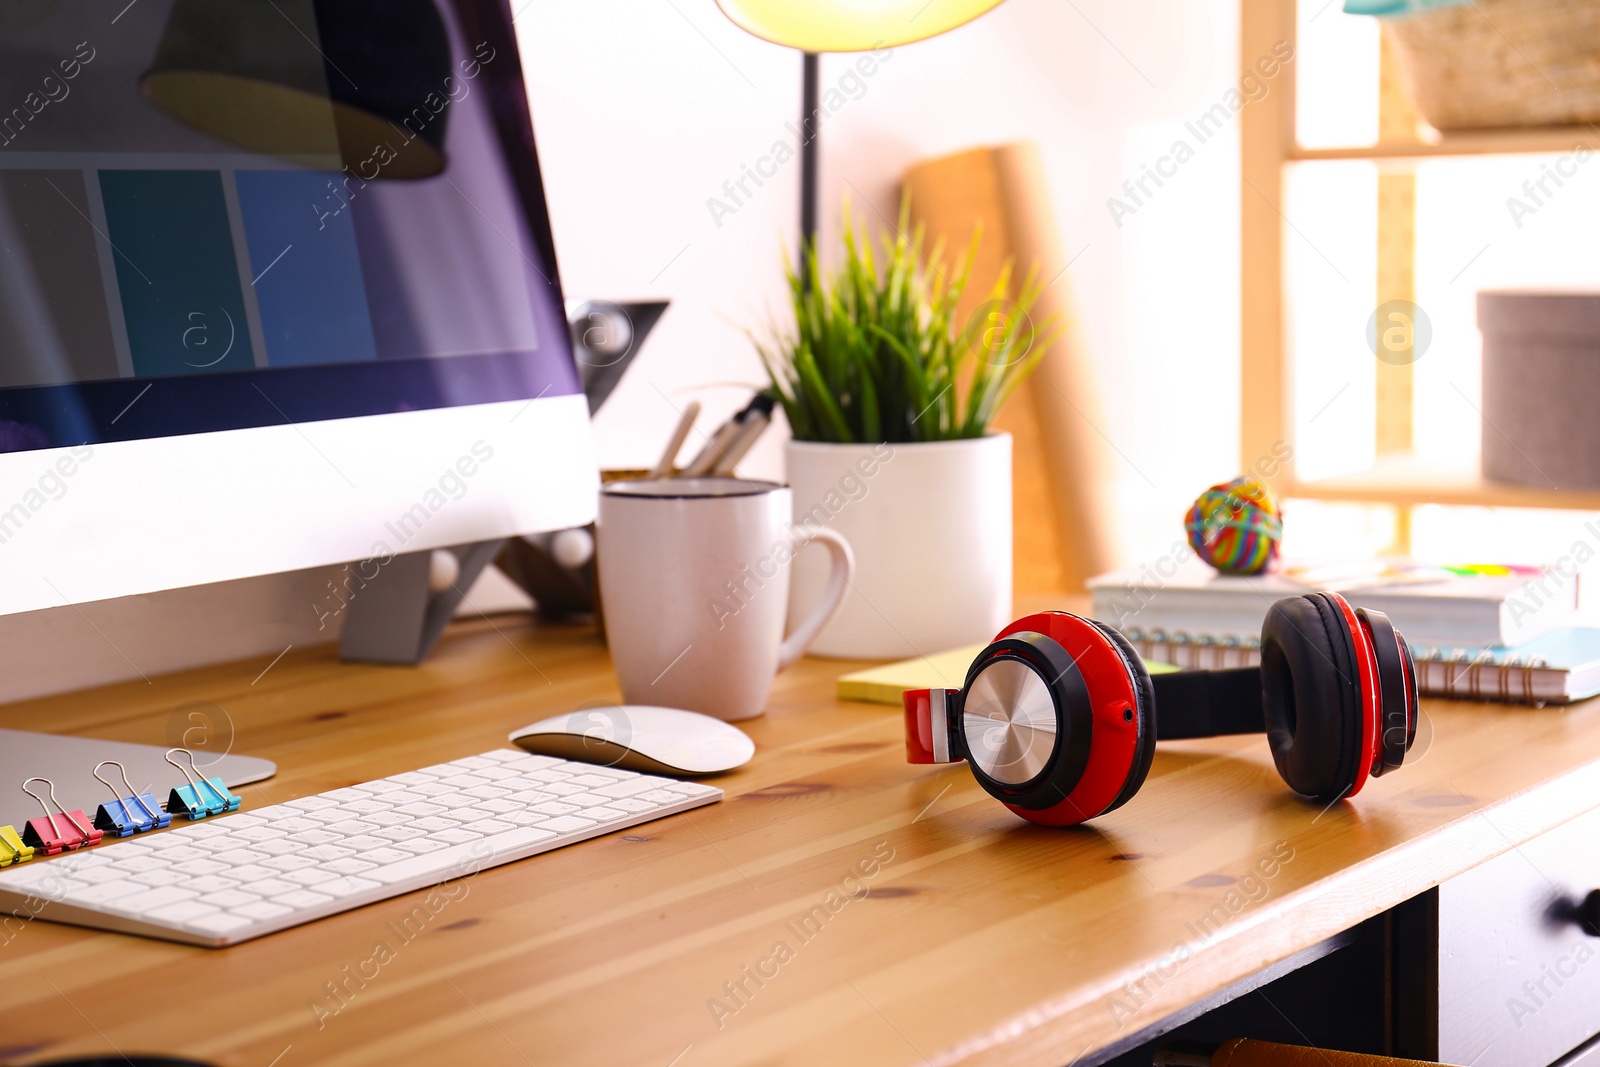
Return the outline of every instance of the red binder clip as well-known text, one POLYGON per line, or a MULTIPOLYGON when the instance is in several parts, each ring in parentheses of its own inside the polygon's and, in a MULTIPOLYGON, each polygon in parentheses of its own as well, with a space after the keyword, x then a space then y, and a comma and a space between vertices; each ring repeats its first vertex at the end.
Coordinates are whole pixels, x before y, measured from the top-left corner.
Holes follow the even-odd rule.
POLYGON ((30 820, 26 825, 22 841, 38 852, 49 855, 98 843, 103 837, 102 831, 93 828, 88 818, 82 810, 65 811, 55 798, 53 782, 43 777, 35 777, 23 782, 22 790, 40 803, 46 816, 30 820), (43 782, 49 787, 49 802, 28 787, 34 782, 43 782), (62 819, 58 822, 57 814, 51 812, 51 804, 62 819))

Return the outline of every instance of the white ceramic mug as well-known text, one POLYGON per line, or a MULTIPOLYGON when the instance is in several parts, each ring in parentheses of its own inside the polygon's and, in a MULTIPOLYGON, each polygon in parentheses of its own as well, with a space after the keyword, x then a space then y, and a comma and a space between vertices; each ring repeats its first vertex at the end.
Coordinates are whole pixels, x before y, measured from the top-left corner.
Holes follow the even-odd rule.
POLYGON ((615 482, 602 487, 597 527, 598 571, 608 644, 626 703, 660 705, 698 711, 730 721, 752 717, 764 711, 775 674, 799 658, 842 603, 855 565, 848 542, 835 531, 791 523, 791 490, 779 484, 732 478, 674 478, 615 482), (784 638, 793 556, 814 541, 827 550, 832 560, 831 576, 811 612, 784 638))

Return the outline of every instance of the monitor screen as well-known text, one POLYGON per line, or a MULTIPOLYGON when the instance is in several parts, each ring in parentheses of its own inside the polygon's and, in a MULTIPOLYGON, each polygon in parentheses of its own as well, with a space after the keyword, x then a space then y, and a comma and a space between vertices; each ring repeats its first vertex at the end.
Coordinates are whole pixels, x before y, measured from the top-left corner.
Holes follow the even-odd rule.
POLYGON ((471 0, 174 0, 27 2, 0 1, 0 453, 130 440, 579 393, 509 12, 486 17, 471 0))

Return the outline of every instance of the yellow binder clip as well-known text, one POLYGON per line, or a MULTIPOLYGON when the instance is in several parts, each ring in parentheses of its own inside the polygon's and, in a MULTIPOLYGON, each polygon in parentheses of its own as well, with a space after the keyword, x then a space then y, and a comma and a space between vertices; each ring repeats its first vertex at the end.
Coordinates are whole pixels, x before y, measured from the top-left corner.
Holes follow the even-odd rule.
POLYGON ((35 850, 24 843, 13 825, 0 825, 0 868, 33 859, 35 850))

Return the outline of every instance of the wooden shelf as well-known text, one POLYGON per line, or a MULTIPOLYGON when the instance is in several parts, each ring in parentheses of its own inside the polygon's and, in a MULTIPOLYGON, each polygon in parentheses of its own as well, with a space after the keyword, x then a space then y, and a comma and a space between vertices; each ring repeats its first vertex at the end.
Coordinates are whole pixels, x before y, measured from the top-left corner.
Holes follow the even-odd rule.
POLYGON ((1600 491, 1529 487, 1487 481, 1474 471, 1451 470, 1412 456, 1382 459, 1369 471, 1310 481, 1284 480, 1277 488, 1281 496, 1326 500, 1380 503, 1404 506, 1423 504, 1587 510, 1600 511, 1600 491))
POLYGON ((1566 153, 1579 144, 1591 149, 1600 148, 1600 132, 1593 124, 1543 128, 1511 128, 1440 134, 1437 141, 1393 142, 1362 146, 1346 146, 1327 148, 1289 147, 1285 158, 1295 161, 1331 160, 1406 160, 1483 155, 1542 153, 1566 153))

